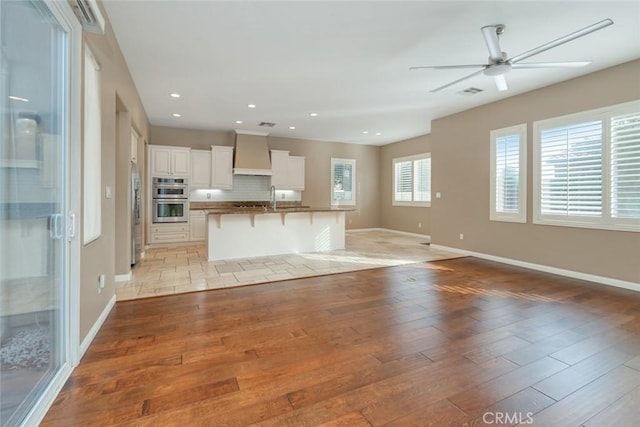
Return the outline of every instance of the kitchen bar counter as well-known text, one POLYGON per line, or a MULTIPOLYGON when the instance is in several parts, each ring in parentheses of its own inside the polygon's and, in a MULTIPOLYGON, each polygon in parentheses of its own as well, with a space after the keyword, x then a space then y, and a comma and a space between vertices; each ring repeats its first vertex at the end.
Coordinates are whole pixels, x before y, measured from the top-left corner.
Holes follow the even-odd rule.
POLYGON ((356 208, 342 207, 313 207, 301 205, 297 203, 286 202, 277 204, 277 208, 273 210, 270 205, 254 206, 237 206, 231 203, 201 202, 190 202, 190 210, 202 210, 209 214, 214 215, 239 214, 253 214, 284 213, 307 212, 343 212, 354 211, 356 208))
POLYGON ((306 207, 298 205, 296 206, 285 206, 275 209, 260 207, 197 207, 207 213, 207 245, 209 261, 293 253, 327 251, 345 248, 345 212, 355 210, 351 208, 323 207, 306 207))

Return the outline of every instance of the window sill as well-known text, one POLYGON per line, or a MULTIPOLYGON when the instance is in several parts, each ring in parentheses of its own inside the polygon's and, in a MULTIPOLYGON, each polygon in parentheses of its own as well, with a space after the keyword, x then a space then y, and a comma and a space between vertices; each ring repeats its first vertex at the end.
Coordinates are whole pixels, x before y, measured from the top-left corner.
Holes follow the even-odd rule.
POLYGON ((540 218, 534 218, 533 224, 537 225, 558 226, 563 227, 582 228, 598 230, 633 232, 640 232, 640 225, 630 224, 610 224, 600 223, 584 222, 561 220, 556 220, 540 218))
POLYGON ((398 202, 394 201, 393 203, 392 201, 392 206, 405 207, 418 207, 425 208, 431 207, 431 202, 398 202))

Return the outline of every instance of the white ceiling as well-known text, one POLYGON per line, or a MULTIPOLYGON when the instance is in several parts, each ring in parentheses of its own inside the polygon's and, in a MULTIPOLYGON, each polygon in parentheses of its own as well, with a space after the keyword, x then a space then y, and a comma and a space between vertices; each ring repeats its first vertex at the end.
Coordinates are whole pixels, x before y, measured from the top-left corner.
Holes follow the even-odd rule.
POLYGON ((266 131, 275 136, 380 145, 428 133, 432 119, 632 60, 640 57, 640 1, 563 2, 479 1, 403 2, 273 1, 108 1, 104 4, 151 123, 155 125, 201 129, 266 131), (475 70, 431 70, 409 71, 409 66, 486 63, 488 54, 480 29, 484 25, 503 24, 507 27, 500 46, 510 57, 606 18, 614 19, 614 25, 536 56, 524 62, 593 60, 591 65, 578 69, 513 70, 506 75, 510 90, 498 93, 492 78, 480 75, 435 94, 429 91, 475 70), (456 93, 473 86, 485 90, 471 97, 456 93), (259 121, 276 122, 273 128, 257 127, 259 121), (173 91, 182 95, 178 100, 168 96, 173 91), (318 117, 310 117, 309 112, 318 112, 318 117))

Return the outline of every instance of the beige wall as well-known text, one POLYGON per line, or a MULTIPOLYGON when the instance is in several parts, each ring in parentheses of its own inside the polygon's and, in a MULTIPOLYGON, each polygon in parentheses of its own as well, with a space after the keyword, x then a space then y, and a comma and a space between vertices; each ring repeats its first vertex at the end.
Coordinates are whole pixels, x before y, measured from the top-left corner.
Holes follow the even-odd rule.
MULTIPOLYGON (((370 228, 379 227, 379 147, 375 146, 328 142, 323 142, 289 138, 267 137, 269 149, 289 150, 291 155, 305 157, 305 189, 302 200, 302 204, 314 206, 330 206, 330 162, 332 157, 356 159, 357 206, 355 211, 346 213, 346 228, 370 228)), ((199 149, 210 149, 211 145, 233 146, 235 133, 151 126, 151 144, 181 146, 199 149)))
POLYGON ((379 227, 380 216, 379 211, 379 147, 375 146, 342 143, 324 142, 297 139, 268 137, 269 147, 273 149, 289 150, 291 155, 300 156, 305 156, 305 188, 302 199, 303 204, 313 206, 329 206, 331 202, 331 158, 356 159, 356 211, 346 213, 346 228, 372 228, 379 227))
POLYGON ((422 207, 392 206, 393 197, 393 170, 392 159, 430 152, 431 148, 431 135, 424 135, 380 147, 380 226, 384 228, 420 234, 430 235, 430 208, 422 207))
POLYGON ((433 121, 431 138, 432 148, 432 191, 442 193, 442 199, 434 199, 431 211, 431 234, 433 243, 508 258, 622 280, 640 283, 640 233, 536 225, 532 225, 532 123, 535 121, 624 102, 640 98, 640 60, 622 65, 433 121), (528 179, 527 192, 528 220, 526 224, 495 222, 489 221, 489 131, 521 123, 528 123, 528 179), (464 240, 459 240, 459 233, 464 233, 464 240))
POLYGON ((235 134, 231 131, 214 131, 167 127, 161 126, 151 126, 150 133, 150 144, 187 147, 199 149, 209 150, 212 145, 223 146, 234 146, 235 134))
MULTIPOLYGON (((118 109, 126 109, 130 118, 130 122, 144 138, 148 140, 149 125, 147 117, 136 89, 114 35, 106 14, 103 9, 103 15, 107 20, 106 35, 84 33, 85 41, 93 51, 101 65, 102 149, 102 233, 100 237, 82 248, 81 255, 80 310, 80 341, 84 340, 88 332, 115 293, 114 278, 116 271, 115 262, 116 242, 125 245, 128 223, 122 219, 131 217, 126 210, 127 203, 120 203, 130 195, 121 192, 122 186, 116 187, 117 176, 125 174, 128 181, 129 157, 117 148, 117 98, 120 99, 118 109), (97 291, 97 281, 100 274, 106 274, 106 286, 99 295, 97 291), (104 199, 104 189, 107 185, 114 189, 114 198, 104 199)), ((144 147, 138 146, 138 161, 144 174, 144 147)), ((95 167, 91 163, 82 167, 95 167)))

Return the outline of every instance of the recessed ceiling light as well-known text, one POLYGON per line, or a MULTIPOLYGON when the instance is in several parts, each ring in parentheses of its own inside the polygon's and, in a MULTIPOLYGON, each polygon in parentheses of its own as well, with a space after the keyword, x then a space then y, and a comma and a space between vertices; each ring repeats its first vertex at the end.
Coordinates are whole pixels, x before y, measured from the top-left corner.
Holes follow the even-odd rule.
POLYGON ((382 134, 379 132, 378 132, 374 135, 379 136, 382 134))
POLYGON ((254 104, 248 104, 247 107, 252 109, 257 107, 256 106, 255 104, 254 104))
POLYGON ((318 113, 314 112, 310 113, 309 112, 309 116, 313 117, 317 117, 318 115, 318 113))
POLYGON ((290 131, 291 130, 295 130, 297 128, 294 126, 289 126, 290 131))
POLYGON ((236 120, 235 123, 237 124, 241 124, 244 122, 240 120, 236 120))
POLYGON ((370 132, 366 131, 361 132, 364 134, 368 134, 370 132))
POLYGON ((175 98, 180 98, 181 96, 180 94, 176 93, 172 93, 171 92, 170 97, 175 98))
POLYGON ((177 118, 182 116, 180 115, 182 114, 177 113, 173 113, 172 116, 177 118))
POLYGON ((29 99, 21 97, 9 95, 8 98, 12 100, 25 102, 29 102, 29 99))

